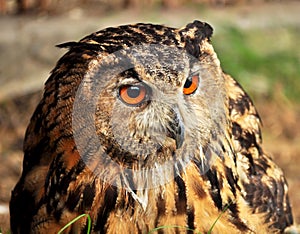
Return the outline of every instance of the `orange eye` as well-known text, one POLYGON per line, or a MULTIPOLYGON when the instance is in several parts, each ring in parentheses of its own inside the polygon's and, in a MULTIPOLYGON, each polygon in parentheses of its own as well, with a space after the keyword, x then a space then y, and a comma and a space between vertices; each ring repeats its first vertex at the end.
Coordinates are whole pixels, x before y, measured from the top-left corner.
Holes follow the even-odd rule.
POLYGON ((119 90, 119 96, 121 100, 125 103, 129 105, 137 105, 141 103, 146 99, 147 95, 147 90, 145 86, 141 85, 124 85, 126 86, 122 86, 119 90))
POLYGON ((187 79, 184 85, 183 92, 185 95, 189 95, 194 93, 197 89, 199 84, 199 76, 197 75, 192 76, 191 78, 187 79))

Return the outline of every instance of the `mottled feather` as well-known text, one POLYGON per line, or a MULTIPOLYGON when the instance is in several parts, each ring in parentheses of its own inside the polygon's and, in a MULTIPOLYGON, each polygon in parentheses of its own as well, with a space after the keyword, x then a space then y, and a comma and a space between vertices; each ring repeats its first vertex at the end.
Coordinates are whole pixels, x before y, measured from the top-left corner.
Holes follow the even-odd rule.
MULTIPOLYGON (((92 220, 92 233, 146 233, 160 226, 178 226, 158 230, 157 233, 193 233, 185 228, 207 233, 217 219, 212 233, 280 233, 293 223, 287 185, 282 171, 264 151, 262 147, 260 118, 250 98, 235 80, 222 72, 219 61, 210 43, 212 28, 206 23, 195 21, 183 28, 177 29, 160 25, 146 24, 126 25, 102 30, 94 33, 77 42, 64 43, 58 46, 69 50, 57 63, 45 85, 44 95, 32 117, 25 136, 23 173, 12 193, 10 208, 12 233, 54 233, 80 214, 89 214, 92 220), (132 63, 132 69, 108 79, 104 90, 99 95, 94 114, 97 137, 103 147, 95 150, 92 135, 84 119, 79 119, 79 135, 85 136, 84 156, 75 142, 76 134, 73 123, 77 93, 84 89, 83 96, 87 100, 95 88, 102 66, 113 64, 120 64, 114 53, 121 50, 132 63), (154 180, 160 181, 171 175, 171 180, 156 187, 138 189, 145 180, 126 181, 126 176, 115 178, 117 171, 114 167, 103 168, 104 159, 98 159, 97 155, 108 155, 113 161, 131 169, 150 168, 157 166, 176 156, 176 152, 181 152, 182 158, 167 171, 162 171, 154 180), (119 96, 115 92, 119 84, 128 79, 143 81, 157 98, 133 107, 128 107, 118 100, 119 96), (200 63, 201 86, 204 90, 190 98, 180 93, 186 81, 186 75, 195 64, 184 54, 189 54, 200 63), (141 144, 148 145, 141 154, 134 153, 141 144), (154 48, 147 46, 142 50, 139 45, 161 45, 154 48), (160 141, 160 134, 166 134, 166 141, 160 141), (110 120, 118 123, 113 130, 110 120), (125 123, 128 128, 117 128, 125 123), (111 179, 113 183, 106 182, 103 178, 111 179), (115 186, 124 182, 124 187, 115 186), (154 53, 163 55, 163 59, 154 53), (180 100, 177 104, 174 97, 180 100)), ((87 219, 82 218, 66 230, 70 233, 87 233, 87 219)), ((86 102, 79 110, 83 113, 90 103, 86 102)))

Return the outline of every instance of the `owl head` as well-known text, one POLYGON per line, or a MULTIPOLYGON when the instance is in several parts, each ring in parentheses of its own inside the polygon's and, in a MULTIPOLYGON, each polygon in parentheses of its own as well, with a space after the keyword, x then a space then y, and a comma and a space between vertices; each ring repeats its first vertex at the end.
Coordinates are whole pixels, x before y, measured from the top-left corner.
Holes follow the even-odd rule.
POLYGON ((226 120, 223 77, 219 62, 210 43, 212 28, 206 23, 196 21, 180 29, 165 27, 159 25, 141 24, 123 26, 116 28, 109 28, 88 36, 77 43, 70 43, 62 45, 71 47, 70 53, 80 53, 82 57, 89 57, 88 68, 80 75, 81 79, 74 91, 74 100, 72 112, 72 129, 76 146, 81 158, 90 169, 103 180, 117 186, 124 186, 129 189, 136 190, 155 187, 166 183, 186 169, 191 161, 197 162, 204 172, 209 169, 215 157, 221 156, 223 138, 225 133, 226 120), (90 56, 90 51, 96 51, 96 56, 90 56))

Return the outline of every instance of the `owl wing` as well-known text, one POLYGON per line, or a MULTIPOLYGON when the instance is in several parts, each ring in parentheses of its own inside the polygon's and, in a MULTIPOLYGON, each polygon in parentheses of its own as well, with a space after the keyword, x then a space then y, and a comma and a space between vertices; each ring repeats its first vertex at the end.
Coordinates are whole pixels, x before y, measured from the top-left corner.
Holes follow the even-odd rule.
POLYGON ((252 209, 252 213, 263 213, 266 223, 270 223, 270 228, 282 230, 291 225, 293 221, 288 195, 288 187, 282 171, 274 162, 262 149, 261 126, 260 118, 250 98, 236 81, 228 75, 225 75, 225 81, 227 92, 229 115, 231 122, 231 137, 233 142, 236 159, 236 167, 239 180, 238 185, 245 200, 252 209))
POLYGON ((11 224, 12 233, 28 233, 32 231, 33 216, 42 217, 34 223, 46 223, 50 216, 48 214, 52 207, 42 208, 46 202, 46 197, 57 197, 62 200, 67 200, 69 195, 65 190, 70 183, 75 180, 77 175, 83 167, 77 166, 80 162, 80 157, 76 154, 74 141, 72 135, 72 120, 70 117, 74 97, 78 86, 88 67, 89 62, 97 53, 76 47, 65 54, 59 61, 45 85, 45 89, 42 100, 37 107, 31 119, 27 129, 24 144, 24 154, 23 171, 20 179, 12 192, 10 204, 11 224), (63 174, 67 180, 61 181, 63 174), (50 187, 58 191, 46 190, 50 187), (61 192, 65 194, 58 197, 61 192))

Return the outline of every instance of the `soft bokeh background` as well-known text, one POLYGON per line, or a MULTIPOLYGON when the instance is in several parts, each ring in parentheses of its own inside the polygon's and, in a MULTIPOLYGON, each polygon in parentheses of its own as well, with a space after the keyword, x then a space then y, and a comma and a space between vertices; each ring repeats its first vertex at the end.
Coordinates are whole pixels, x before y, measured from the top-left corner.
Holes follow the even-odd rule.
POLYGON ((43 85, 55 63, 65 51, 57 49, 53 45, 72 40, 78 40, 87 34, 107 27, 130 23, 145 22, 164 24, 169 26, 180 27, 196 19, 208 22, 214 27, 215 31, 212 41, 219 56, 224 70, 235 77, 251 95, 263 120, 263 138, 266 150, 283 169, 286 175, 290 189, 290 196, 296 221, 300 223, 300 67, 300 1, 284 0, 279 1, 249 0, 122 0, 25 0, 21 1, 5 0, 0 0, 0 228, 6 233, 9 228, 8 204, 10 197, 10 192, 20 175, 22 162, 22 143, 25 130, 31 116, 40 98, 43 85))

